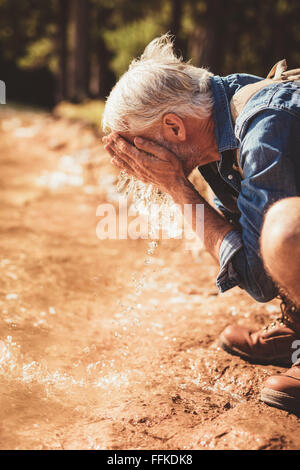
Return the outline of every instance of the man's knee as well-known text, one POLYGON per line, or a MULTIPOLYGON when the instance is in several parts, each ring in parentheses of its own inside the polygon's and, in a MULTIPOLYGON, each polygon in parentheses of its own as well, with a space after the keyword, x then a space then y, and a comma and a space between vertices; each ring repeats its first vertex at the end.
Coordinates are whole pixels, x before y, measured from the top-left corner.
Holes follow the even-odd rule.
POLYGON ((262 255, 267 264, 269 264, 270 260, 277 261, 286 261, 295 257, 299 259, 300 251, 300 197, 292 197, 290 198, 283 199, 274 204, 268 211, 265 217, 261 237, 261 247, 262 255))

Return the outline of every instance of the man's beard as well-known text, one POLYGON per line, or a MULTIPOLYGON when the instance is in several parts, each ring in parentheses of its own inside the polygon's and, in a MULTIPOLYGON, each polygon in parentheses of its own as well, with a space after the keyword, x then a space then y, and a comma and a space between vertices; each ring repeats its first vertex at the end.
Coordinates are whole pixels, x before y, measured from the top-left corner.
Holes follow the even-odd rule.
POLYGON ((202 154, 200 149, 197 145, 185 144, 187 143, 178 144, 166 141, 160 134, 154 140, 160 145, 176 155, 179 160, 182 161, 183 169, 186 176, 188 176, 191 172, 199 163, 199 156, 202 154))

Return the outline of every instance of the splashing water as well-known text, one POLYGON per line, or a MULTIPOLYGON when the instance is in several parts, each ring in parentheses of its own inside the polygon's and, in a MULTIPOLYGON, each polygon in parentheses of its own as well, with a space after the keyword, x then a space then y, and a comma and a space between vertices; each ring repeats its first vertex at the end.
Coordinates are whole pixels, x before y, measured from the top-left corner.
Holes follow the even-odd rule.
POLYGON ((162 192, 158 189, 152 186, 153 185, 146 184, 129 175, 124 170, 120 172, 117 184, 117 191, 122 192, 127 196, 132 193, 134 200, 140 201, 144 201, 145 203, 152 204, 156 203, 160 205, 167 204, 172 204, 172 200, 170 196, 162 192))
POLYGON ((126 303, 119 301, 122 311, 116 315, 119 323, 123 325, 123 330, 128 331, 128 326, 132 323, 136 327, 142 325, 143 309, 139 299, 146 288, 151 284, 150 278, 156 269, 151 270, 150 266, 153 262, 153 256, 158 246, 159 232, 162 228, 168 238, 176 238, 182 234, 182 230, 180 224, 182 217, 180 210, 171 197, 167 194, 162 192, 150 184, 146 184, 127 174, 126 171, 121 171, 118 179, 116 188, 119 193, 123 193, 126 197, 131 196, 133 201, 132 206, 134 210, 148 218, 149 235, 152 240, 148 243, 147 254, 144 260, 144 264, 146 268, 150 268, 150 271, 139 276, 133 275, 132 279, 134 286, 134 295, 130 297, 130 302, 126 303))
POLYGON ((162 228, 165 234, 164 237, 171 238, 176 238, 182 236, 182 216, 179 207, 174 202, 170 195, 162 192, 157 188, 149 184, 146 184, 127 174, 126 171, 121 171, 119 177, 117 184, 117 191, 127 196, 131 195, 133 200, 133 208, 139 213, 148 217, 149 223, 149 234, 151 238, 158 238, 159 232, 162 228))

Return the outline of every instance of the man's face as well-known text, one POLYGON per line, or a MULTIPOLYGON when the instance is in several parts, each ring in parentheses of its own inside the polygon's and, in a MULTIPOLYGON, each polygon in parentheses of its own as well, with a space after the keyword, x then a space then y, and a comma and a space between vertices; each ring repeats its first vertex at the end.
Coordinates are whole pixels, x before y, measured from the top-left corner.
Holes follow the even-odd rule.
POLYGON ((119 132, 121 136, 134 145, 134 138, 139 136, 153 141, 175 154, 182 163, 183 170, 186 177, 192 172, 195 167, 219 160, 220 156, 218 151, 215 134, 213 117, 211 116, 205 119, 201 119, 196 117, 189 117, 181 118, 173 113, 168 113, 162 117, 162 121, 151 127, 135 133, 131 132, 119 132))
POLYGON ((177 143, 168 141, 163 134, 163 129, 159 127, 153 127, 139 132, 135 134, 128 132, 120 132, 119 134, 123 137, 128 141, 134 145, 134 138, 140 136, 146 139, 152 140, 175 154, 182 162, 183 168, 187 177, 191 172, 199 163, 199 158, 202 154, 202 147, 200 141, 192 142, 189 138, 184 142, 177 143))

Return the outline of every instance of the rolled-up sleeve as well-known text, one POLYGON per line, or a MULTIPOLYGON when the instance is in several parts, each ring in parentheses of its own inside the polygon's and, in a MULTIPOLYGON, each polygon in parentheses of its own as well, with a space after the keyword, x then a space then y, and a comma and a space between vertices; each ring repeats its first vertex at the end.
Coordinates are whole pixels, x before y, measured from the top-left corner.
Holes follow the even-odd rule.
POLYGON ((257 251, 248 247, 246 249, 244 246, 242 233, 238 231, 231 231, 225 237, 220 248, 220 270, 217 279, 217 285, 221 293, 237 286, 245 290, 258 302, 267 302, 273 299, 277 294, 277 288, 266 272, 264 268, 262 260, 257 251))
POLYGON ((217 285, 222 293, 235 286, 243 288, 256 300, 260 302, 267 302, 277 295, 278 289, 266 271, 264 267, 260 250, 260 235, 265 214, 270 206, 278 200, 287 197, 298 195, 294 162, 298 155, 293 155, 300 136, 293 133, 293 118, 286 113, 279 115, 281 111, 273 110, 268 110, 255 117, 251 122, 241 141, 240 152, 240 160, 244 175, 238 200, 238 205, 241 215, 239 221, 240 230, 233 230, 226 235, 220 247, 220 271, 217 278, 217 285))
POLYGON ((217 285, 222 293, 229 289, 239 284, 240 279, 238 273, 233 269, 232 262, 233 257, 243 246, 241 234, 238 230, 233 230, 228 233, 223 240, 220 249, 219 258, 220 256, 220 271, 217 278, 217 285))

